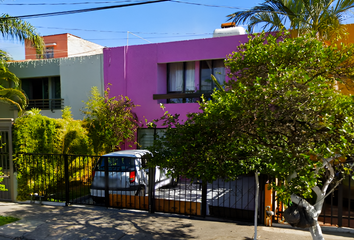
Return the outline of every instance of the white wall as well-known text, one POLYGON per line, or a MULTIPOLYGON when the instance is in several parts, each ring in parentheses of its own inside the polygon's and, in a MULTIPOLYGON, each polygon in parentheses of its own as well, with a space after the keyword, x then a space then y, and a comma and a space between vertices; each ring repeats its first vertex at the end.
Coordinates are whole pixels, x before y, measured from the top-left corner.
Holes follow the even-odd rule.
POLYGON ((15 108, 16 107, 9 104, 1 103, 0 101, 0 118, 16 118, 17 116, 17 110, 14 110, 15 108))
POLYGON ((87 101, 92 87, 97 86, 99 91, 103 94, 103 54, 89 56, 70 58, 62 58, 60 62, 61 91, 62 97, 64 100, 64 106, 71 106, 72 113, 74 119, 81 119, 84 117, 80 110, 84 107, 83 101, 87 101))
MULTIPOLYGON (((48 77, 51 76, 60 76, 61 88, 61 96, 64 100, 64 106, 70 106, 74 119, 83 119, 83 115, 80 110, 84 107, 83 101, 87 101, 91 90, 92 86, 97 86, 99 91, 103 94, 103 55, 101 54, 88 56, 67 58, 63 58, 43 60, 37 60, 21 62, 14 62, 9 64, 9 69, 20 78, 48 77)), ((62 114, 62 110, 58 109, 53 111, 49 110, 42 110, 41 114, 53 118, 60 118, 62 114)), ((0 117, 7 117, 14 118, 16 113, 9 111, 9 107, 7 106, 0 105, 0 117)))
POLYGON ((85 56, 90 55, 101 54, 103 53, 103 49, 104 47, 100 45, 94 43, 80 38, 69 34, 68 37, 68 56, 70 57, 85 56))

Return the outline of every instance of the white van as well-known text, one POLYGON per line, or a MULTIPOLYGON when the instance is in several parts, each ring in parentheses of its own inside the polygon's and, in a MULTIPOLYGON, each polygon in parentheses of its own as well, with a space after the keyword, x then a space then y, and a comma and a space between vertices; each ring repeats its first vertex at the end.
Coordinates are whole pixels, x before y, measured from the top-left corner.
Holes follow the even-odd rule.
MULTIPOLYGON (((124 150, 120 151, 114 152, 101 156, 93 172, 93 179, 90 191, 92 199, 96 202, 103 202, 105 197, 105 159, 108 159, 108 165, 109 179, 108 177, 109 194, 134 195, 144 196, 148 191, 148 169, 144 168, 145 164, 144 156, 151 153, 147 150, 124 150)), ((166 171, 156 166, 155 181, 155 189, 172 184, 173 184, 172 178, 166 176, 166 171)))

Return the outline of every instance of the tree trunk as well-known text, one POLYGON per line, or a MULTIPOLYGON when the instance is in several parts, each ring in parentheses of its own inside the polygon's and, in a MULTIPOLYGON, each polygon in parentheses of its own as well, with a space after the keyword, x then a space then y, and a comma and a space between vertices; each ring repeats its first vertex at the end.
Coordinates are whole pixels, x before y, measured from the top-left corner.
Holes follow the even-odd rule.
POLYGON ((316 225, 309 228, 310 234, 311 232, 312 238, 314 240, 324 240, 321 228, 316 219, 316 225))
POLYGON ((305 207, 307 215, 313 218, 316 223, 315 225, 309 228, 313 240, 324 240, 320 225, 319 225, 318 221, 318 217, 321 211, 323 204, 323 199, 318 197, 315 205, 311 205, 305 200, 295 195, 292 195, 291 198, 292 201, 297 204, 301 207, 305 207))
POLYGON ((257 240, 257 227, 258 211, 258 206, 259 190, 259 183, 258 172, 255 172, 256 189, 255 203, 255 207, 254 224, 254 240, 257 240))
POLYGON ((318 218, 321 212, 328 187, 333 180, 334 178, 334 170, 330 163, 330 161, 336 158, 340 157, 341 156, 336 154, 335 156, 331 158, 323 159, 323 167, 327 167, 328 171, 329 169, 330 174, 326 181, 321 189, 317 186, 311 189, 316 193, 317 198, 316 199, 316 203, 313 205, 309 204, 307 201, 296 195, 291 195, 291 201, 295 203, 301 207, 305 208, 308 215, 314 219, 316 223, 315 225, 309 228, 309 230, 312 236, 313 240, 324 240, 321 228, 318 223, 318 218))

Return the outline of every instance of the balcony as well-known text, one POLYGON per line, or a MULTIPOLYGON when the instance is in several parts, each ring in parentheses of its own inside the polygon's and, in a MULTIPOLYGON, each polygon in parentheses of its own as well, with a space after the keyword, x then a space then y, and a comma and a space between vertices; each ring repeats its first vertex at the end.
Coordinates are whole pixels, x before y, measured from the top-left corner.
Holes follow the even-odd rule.
POLYGON ((183 98, 181 99, 192 98, 201 98, 201 97, 203 94, 205 98, 208 99, 211 97, 211 92, 204 93, 200 93, 200 92, 198 93, 177 93, 159 94, 153 94, 153 100, 170 99, 176 99, 183 98))
POLYGON ((50 110, 52 111, 56 109, 63 109, 64 107, 64 99, 31 99, 30 98, 29 103, 26 109, 37 108, 43 110, 50 110))

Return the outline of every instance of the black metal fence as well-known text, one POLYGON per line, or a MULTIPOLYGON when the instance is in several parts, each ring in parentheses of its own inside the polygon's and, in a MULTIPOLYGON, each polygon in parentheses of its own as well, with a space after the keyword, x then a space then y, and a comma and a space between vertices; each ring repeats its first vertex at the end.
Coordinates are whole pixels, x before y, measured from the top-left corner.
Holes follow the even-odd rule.
MULTIPOLYGON (((142 172, 134 171, 119 173, 113 172, 108 169, 108 164, 98 164, 99 156, 60 155, 52 154, 18 154, 17 171, 19 176, 18 185, 19 198, 23 200, 36 200, 56 202, 61 202, 67 204, 74 204, 97 205, 119 208, 128 208, 146 210, 152 212, 164 212, 188 215, 203 216, 210 216, 252 222, 254 218, 256 184, 253 176, 240 176, 237 180, 229 182, 218 180, 211 183, 204 183, 196 179, 187 179, 183 177, 176 177, 160 180, 158 169, 146 169, 142 172)), ((264 214, 264 181, 260 181, 259 222, 263 222, 264 214)))
POLYGON ((10 164, 10 155, 11 157, 9 142, 9 133, 6 131, 0 131, 0 168, 2 173, 3 173, 0 177, 1 181, 0 184, 4 185, 6 190, 7 191, 0 191, 0 200, 3 201, 11 201, 11 192, 10 171, 11 173, 10 164))
MULTIPOLYGON (((322 225, 344 227, 354 228, 354 181, 352 178, 353 174, 345 177, 341 184, 340 184, 333 190, 334 184, 330 185, 327 191, 328 192, 332 191, 325 199, 320 216, 318 218, 319 223, 322 225)), ((276 213, 272 220, 281 223, 285 221, 283 213, 286 208, 287 207, 276 199, 276 192, 273 192, 273 205, 273 211, 276 213)))
POLYGON ((16 168, 18 173, 18 195, 21 200, 38 198, 43 201, 73 203, 77 203, 94 204, 92 200, 88 201, 90 197, 90 188, 92 180, 92 175, 93 167, 96 163, 99 157, 95 156, 62 155, 56 154, 19 154, 17 157, 17 164, 16 168))
MULTIPOLYGON (((326 198, 323 206, 322 211, 319 217, 319 221, 323 222, 323 224, 328 225, 336 225, 339 227, 345 227, 354 228, 354 181, 351 176, 347 176, 338 187, 326 198)), ((335 186, 330 186, 329 191, 335 186)))

